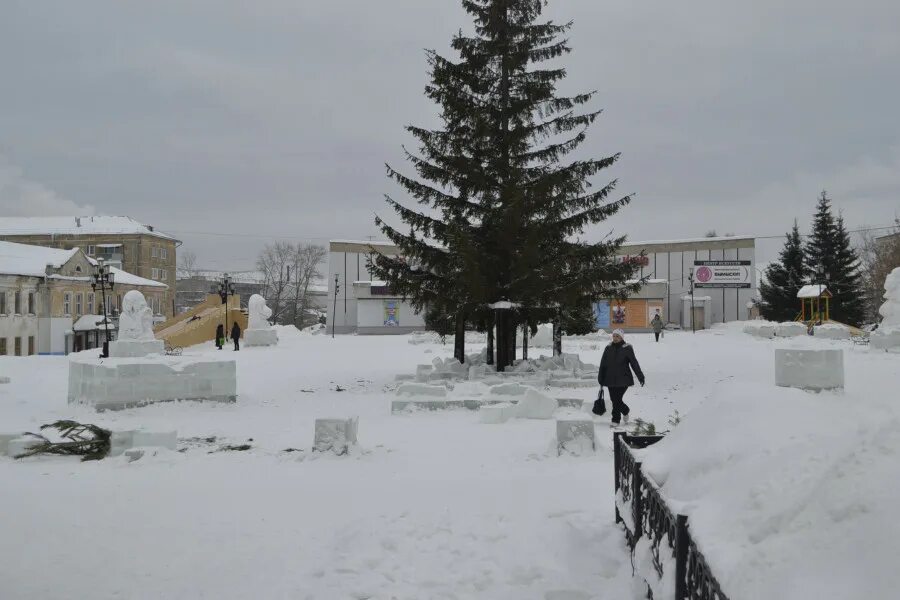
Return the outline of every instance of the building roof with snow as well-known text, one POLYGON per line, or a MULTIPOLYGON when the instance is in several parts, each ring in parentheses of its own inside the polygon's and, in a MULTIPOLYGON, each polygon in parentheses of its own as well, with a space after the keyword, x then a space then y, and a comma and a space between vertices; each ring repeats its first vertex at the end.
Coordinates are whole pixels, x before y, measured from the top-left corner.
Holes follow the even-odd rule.
MULTIPOLYGON (((0 241, 0 274, 37 277, 47 277, 47 266, 59 269, 82 251, 78 248, 67 250, 34 245, 0 241)), ((168 288, 165 284, 135 275, 111 266, 109 271, 114 274, 114 282, 126 285, 168 288)), ((54 279, 64 279, 90 282, 90 273, 83 277, 70 277, 59 275, 49 275, 54 279)), ((97 261, 89 257, 85 257, 90 264, 96 265, 97 261)))
POLYGON ((67 235, 145 235, 178 241, 173 237, 156 230, 151 226, 143 224, 128 216, 62 216, 60 217, 0 217, 0 236, 67 235))
POLYGON ((43 277, 46 273, 46 267, 49 265, 55 268, 61 267, 80 251, 79 249, 64 250, 39 246, 0 241, 0 274, 43 277))
POLYGON ((831 294, 827 287, 823 285, 813 284, 804 286, 797 292, 797 298, 804 299, 824 297, 831 297, 831 294))

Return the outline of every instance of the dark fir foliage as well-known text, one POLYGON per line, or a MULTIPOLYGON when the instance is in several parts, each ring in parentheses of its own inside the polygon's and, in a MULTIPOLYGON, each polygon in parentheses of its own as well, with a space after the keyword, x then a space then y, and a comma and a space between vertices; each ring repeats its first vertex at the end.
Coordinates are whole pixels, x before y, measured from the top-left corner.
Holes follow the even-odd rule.
POLYGON ((571 51, 564 36, 572 23, 540 22, 543 0, 463 0, 463 6, 475 22, 474 35, 457 34, 451 44, 458 57, 449 60, 432 51, 427 53, 432 75, 425 94, 441 107, 441 125, 438 129, 406 128, 419 142, 419 154, 406 153, 418 177, 405 176, 388 165, 388 174, 422 206, 416 211, 388 197, 387 201, 406 225, 402 230, 377 219, 384 234, 400 248, 404 258, 376 257, 373 270, 419 308, 426 306, 436 323, 454 319, 458 338, 466 321, 496 328, 497 367, 501 369, 513 361, 517 326, 543 320, 561 320, 564 312, 583 314, 590 301, 622 289, 633 268, 614 259, 623 237, 592 244, 578 238, 587 226, 601 222, 625 206, 631 197, 611 199, 615 181, 594 189, 590 178, 617 161, 619 154, 597 159, 567 159, 586 140, 586 131, 601 112, 583 108, 593 99, 594 92, 567 97, 556 95, 556 86, 566 75, 564 68, 543 66, 571 51), (485 305, 502 299, 514 302, 520 308, 502 312, 498 322, 485 305))
POLYGON ((766 282, 760 283, 760 292, 763 303, 761 307, 761 312, 766 319, 781 322, 794 320, 800 311, 800 306, 797 294, 802 286, 807 283, 808 270, 805 261, 804 249, 796 219, 792 231, 786 235, 786 241, 779 257, 779 261, 771 264, 766 271, 766 282))
POLYGON ((834 218, 830 201, 823 190, 819 199, 810 235, 805 248, 805 256, 806 264, 812 283, 825 283, 833 295, 831 302, 831 318, 836 321, 854 325, 862 324, 865 314, 865 301, 861 278, 859 257, 853 248, 842 217, 834 218), (821 268, 824 275, 820 281, 817 271, 821 268))

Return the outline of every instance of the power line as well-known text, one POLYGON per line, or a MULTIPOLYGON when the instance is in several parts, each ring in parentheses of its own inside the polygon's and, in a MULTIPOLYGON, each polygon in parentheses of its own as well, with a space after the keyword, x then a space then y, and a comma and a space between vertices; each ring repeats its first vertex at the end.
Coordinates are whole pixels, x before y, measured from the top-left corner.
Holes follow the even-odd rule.
MULTIPOLYGON (((241 237, 263 239, 281 239, 319 241, 330 241, 333 237, 307 237, 294 235, 260 234, 237 232, 227 232, 187 231, 164 228, 160 228, 169 233, 181 235, 201 235, 223 237, 241 237)), ((848 233, 861 233, 897 229, 897 224, 893 225, 861 228, 852 230, 848 230, 848 233)), ((777 235, 751 236, 758 240, 775 239, 782 239, 787 234, 783 233, 777 235)), ((801 234, 801 237, 808 237, 810 234, 801 234)), ((363 236, 370 238, 374 236, 363 236)))

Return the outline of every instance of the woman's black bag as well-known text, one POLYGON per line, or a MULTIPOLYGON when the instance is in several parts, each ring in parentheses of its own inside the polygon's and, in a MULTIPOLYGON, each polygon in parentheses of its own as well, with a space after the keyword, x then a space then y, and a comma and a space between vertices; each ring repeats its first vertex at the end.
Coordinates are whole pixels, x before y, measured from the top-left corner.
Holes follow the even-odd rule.
POLYGON ((597 398, 594 403, 593 407, 592 412, 597 415, 601 415, 605 414, 606 410, 605 402, 604 397, 604 390, 601 386, 597 398))

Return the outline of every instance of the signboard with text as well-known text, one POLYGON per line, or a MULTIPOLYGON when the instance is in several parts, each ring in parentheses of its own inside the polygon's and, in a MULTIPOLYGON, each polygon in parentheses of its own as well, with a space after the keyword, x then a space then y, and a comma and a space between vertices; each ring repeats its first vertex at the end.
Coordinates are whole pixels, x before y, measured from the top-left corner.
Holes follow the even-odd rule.
POLYGON ((748 260, 694 261, 694 288, 752 288, 752 263, 748 260))

